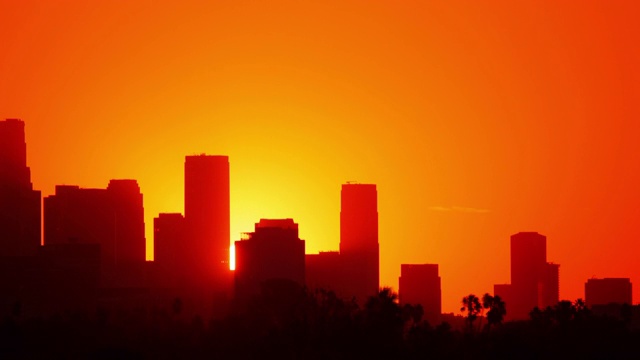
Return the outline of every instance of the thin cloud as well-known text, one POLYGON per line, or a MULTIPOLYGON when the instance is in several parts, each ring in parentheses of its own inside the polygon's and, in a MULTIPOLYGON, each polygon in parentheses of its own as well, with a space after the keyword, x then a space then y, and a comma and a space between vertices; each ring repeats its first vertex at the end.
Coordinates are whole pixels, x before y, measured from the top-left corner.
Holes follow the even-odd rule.
POLYGON ((479 213, 477 214, 485 213, 489 213, 490 211, 489 209, 477 208, 468 207, 452 206, 448 207, 438 206, 432 206, 428 208, 428 209, 432 211, 447 212, 471 213, 479 213))

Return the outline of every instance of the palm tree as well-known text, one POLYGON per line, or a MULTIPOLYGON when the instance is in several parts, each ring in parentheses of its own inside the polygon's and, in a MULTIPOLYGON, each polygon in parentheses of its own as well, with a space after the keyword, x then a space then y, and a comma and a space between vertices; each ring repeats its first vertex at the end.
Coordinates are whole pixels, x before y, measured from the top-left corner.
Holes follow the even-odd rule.
POLYGON ((398 298, 397 294, 393 292, 391 288, 385 287, 380 290, 377 296, 371 296, 365 305, 365 310, 369 315, 379 317, 382 319, 388 320, 397 318, 401 318, 401 309, 397 302, 398 298))
POLYGON ((487 330, 493 325, 497 325, 501 324, 506 314, 506 305, 504 301, 498 296, 492 296, 487 293, 483 296, 482 302, 483 308, 488 309, 487 316, 487 330))
POLYGON ((555 321, 561 326, 566 326, 569 322, 573 320, 575 313, 576 309, 570 300, 561 300, 553 309, 553 313, 555 321))
POLYGON ((392 291, 391 288, 386 287, 381 289, 377 295, 369 298, 364 308, 364 323, 367 329, 370 341, 376 342, 378 345, 383 344, 401 344, 403 336, 404 324, 402 309, 397 302, 398 298, 397 294, 392 291))
POLYGON ((589 317, 591 312, 582 298, 578 298, 574 303, 573 305, 574 311, 574 317, 575 319, 584 320, 589 317))
POLYGON ((482 312, 483 308, 478 297, 472 293, 467 296, 462 298, 462 306, 460 310, 462 313, 467 312, 467 320, 469 332, 473 330, 473 322, 477 319, 478 315, 482 312))

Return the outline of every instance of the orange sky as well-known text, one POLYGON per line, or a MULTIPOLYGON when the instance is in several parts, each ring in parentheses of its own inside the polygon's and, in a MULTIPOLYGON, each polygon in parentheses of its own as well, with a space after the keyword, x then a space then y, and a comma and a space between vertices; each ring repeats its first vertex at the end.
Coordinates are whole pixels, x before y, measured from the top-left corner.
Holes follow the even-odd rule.
POLYGON ((231 234, 236 238, 260 218, 294 217, 309 252, 338 249, 340 185, 350 179, 378 184, 382 284, 396 288, 401 263, 439 263, 441 272, 444 312, 458 311, 460 299, 468 293, 492 292, 492 284, 509 282, 509 235, 519 231, 538 231, 548 236, 548 260, 560 263, 560 296, 571 299, 583 297, 584 283, 590 277, 630 277, 635 284, 634 299, 640 299, 640 155, 640 5, 635 1, 516 1, 492 2, 420 1, 414 2, 346 1, 179 1, 22 1, 0 0, 0 118, 19 117, 27 123, 28 158, 34 186, 49 196, 57 183, 105 188, 111 178, 137 178, 144 194, 148 242, 152 241, 152 219, 160 212, 183 211, 183 160, 188 153, 229 154, 231 165, 231 234))

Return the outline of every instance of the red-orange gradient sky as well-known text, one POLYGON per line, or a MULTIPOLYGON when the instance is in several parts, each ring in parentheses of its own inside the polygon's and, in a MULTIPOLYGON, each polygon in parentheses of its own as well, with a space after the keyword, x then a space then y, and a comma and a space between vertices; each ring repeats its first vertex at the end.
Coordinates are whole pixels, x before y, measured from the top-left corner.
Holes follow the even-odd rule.
POLYGON ((444 312, 457 311, 462 295, 492 291, 492 284, 509 282, 509 235, 519 231, 538 231, 548 236, 548 259, 560 264, 561 298, 583 298, 584 282, 591 277, 632 277, 636 302, 640 297, 640 23, 638 1, 400 1, 245 1, 22 1, 0 0, 0 118, 19 117, 27 123, 28 158, 34 186, 48 196, 59 183, 104 188, 111 178, 137 178, 145 197, 147 236, 151 251, 152 219, 160 212, 183 211, 183 156, 198 153, 229 154, 231 165, 231 234, 236 238, 260 218, 292 217, 298 222, 309 253, 338 248, 340 184, 351 179, 378 184, 382 284, 396 288, 401 263, 439 263, 441 270, 444 312))

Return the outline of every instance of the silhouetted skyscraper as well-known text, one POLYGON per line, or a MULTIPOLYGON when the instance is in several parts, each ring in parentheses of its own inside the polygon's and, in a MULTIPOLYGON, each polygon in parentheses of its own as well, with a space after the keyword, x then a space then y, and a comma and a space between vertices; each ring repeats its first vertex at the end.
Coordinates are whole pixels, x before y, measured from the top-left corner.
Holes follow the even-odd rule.
POLYGON ((186 243, 185 232, 184 217, 179 213, 162 213, 154 219, 154 264, 157 271, 158 279, 158 283, 164 287, 176 287, 180 284, 185 283, 187 274, 186 270, 189 264, 192 260, 189 258, 188 247, 186 243))
POLYGON ((116 254, 116 260, 123 262, 146 262, 146 247, 144 213, 143 196, 136 180, 124 180, 111 180, 108 185, 107 189, 113 208, 115 216, 114 218, 116 254))
POLYGON ((401 264, 401 275, 399 279, 399 300, 401 304, 422 305, 424 312, 424 318, 432 325, 440 323, 441 309, 441 279, 438 273, 438 264, 401 264))
POLYGON ((143 197, 135 180, 111 180, 107 189, 83 189, 76 186, 56 185, 56 194, 44 198, 44 245, 67 244, 100 244, 100 253, 103 285, 116 286, 130 285, 134 278, 133 272, 139 273, 146 260, 145 252, 146 244, 144 229, 144 218, 143 197))
POLYGON ((559 284, 559 265, 547 263, 546 258, 546 236, 534 232, 521 232, 511 236, 511 282, 510 293, 511 303, 507 305, 509 319, 527 319, 531 310, 535 307, 543 308, 554 305, 558 302, 559 284))
POLYGON ((305 254, 305 268, 306 286, 311 290, 322 289, 328 291, 332 291, 339 297, 345 297, 348 292, 345 282, 345 273, 342 258, 338 251, 329 251, 316 254, 305 254))
POLYGON ((592 307, 592 306, 616 304, 620 305, 625 304, 632 305, 632 284, 629 278, 604 278, 602 279, 589 279, 585 284, 585 301, 586 305, 592 307))
POLYGON ((305 283, 305 241, 300 239, 298 235, 298 224, 291 219, 261 219, 259 223, 255 224, 255 232, 247 234, 246 239, 235 242, 235 256, 236 260, 235 279, 235 292, 236 298, 242 301, 261 293, 263 287, 269 282, 283 282, 302 287, 305 283))
POLYGON ((229 173, 229 161, 227 156, 196 155, 198 156, 187 156, 185 160, 185 224, 187 228, 187 238, 190 255, 193 260, 193 274, 202 278, 196 280, 224 291, 231 274, 229 268, 230 220, 230 196, 229 173))
POLYGON ((541 297, 539 301, 539 308, 541 309, 545 308, 549 306, 554 307, 559 301, 559 269, 560 265, 553 263, 547 263, 545 267, 545 271, 543 277, 540 288, 541 297))
POLYGON ((0 256, 35 256, 41 243, 41 192, 33 190, 30 178, 30 170, 26 163, 26 147, 24 127, 24 122, 17 119, 8 119, 0 122, 0 256))
POLYGON ((340 230, 340 255, 343 259, 345 282, 350 293, 347 297, 355 296, 361 304, 365 302, 369 296, 376 295, 379 289, 379 253, 378 230, 377 192, 375 184, 349 184, 342 184, 341 199, 340 230))
POLYGON ((504 320, 511 320, 514 318, 511 314, 511 307, 514 305, 512 286, 511 284, 494 284, 494 296, 499 296, 506 305, 507 313, 504 320))

